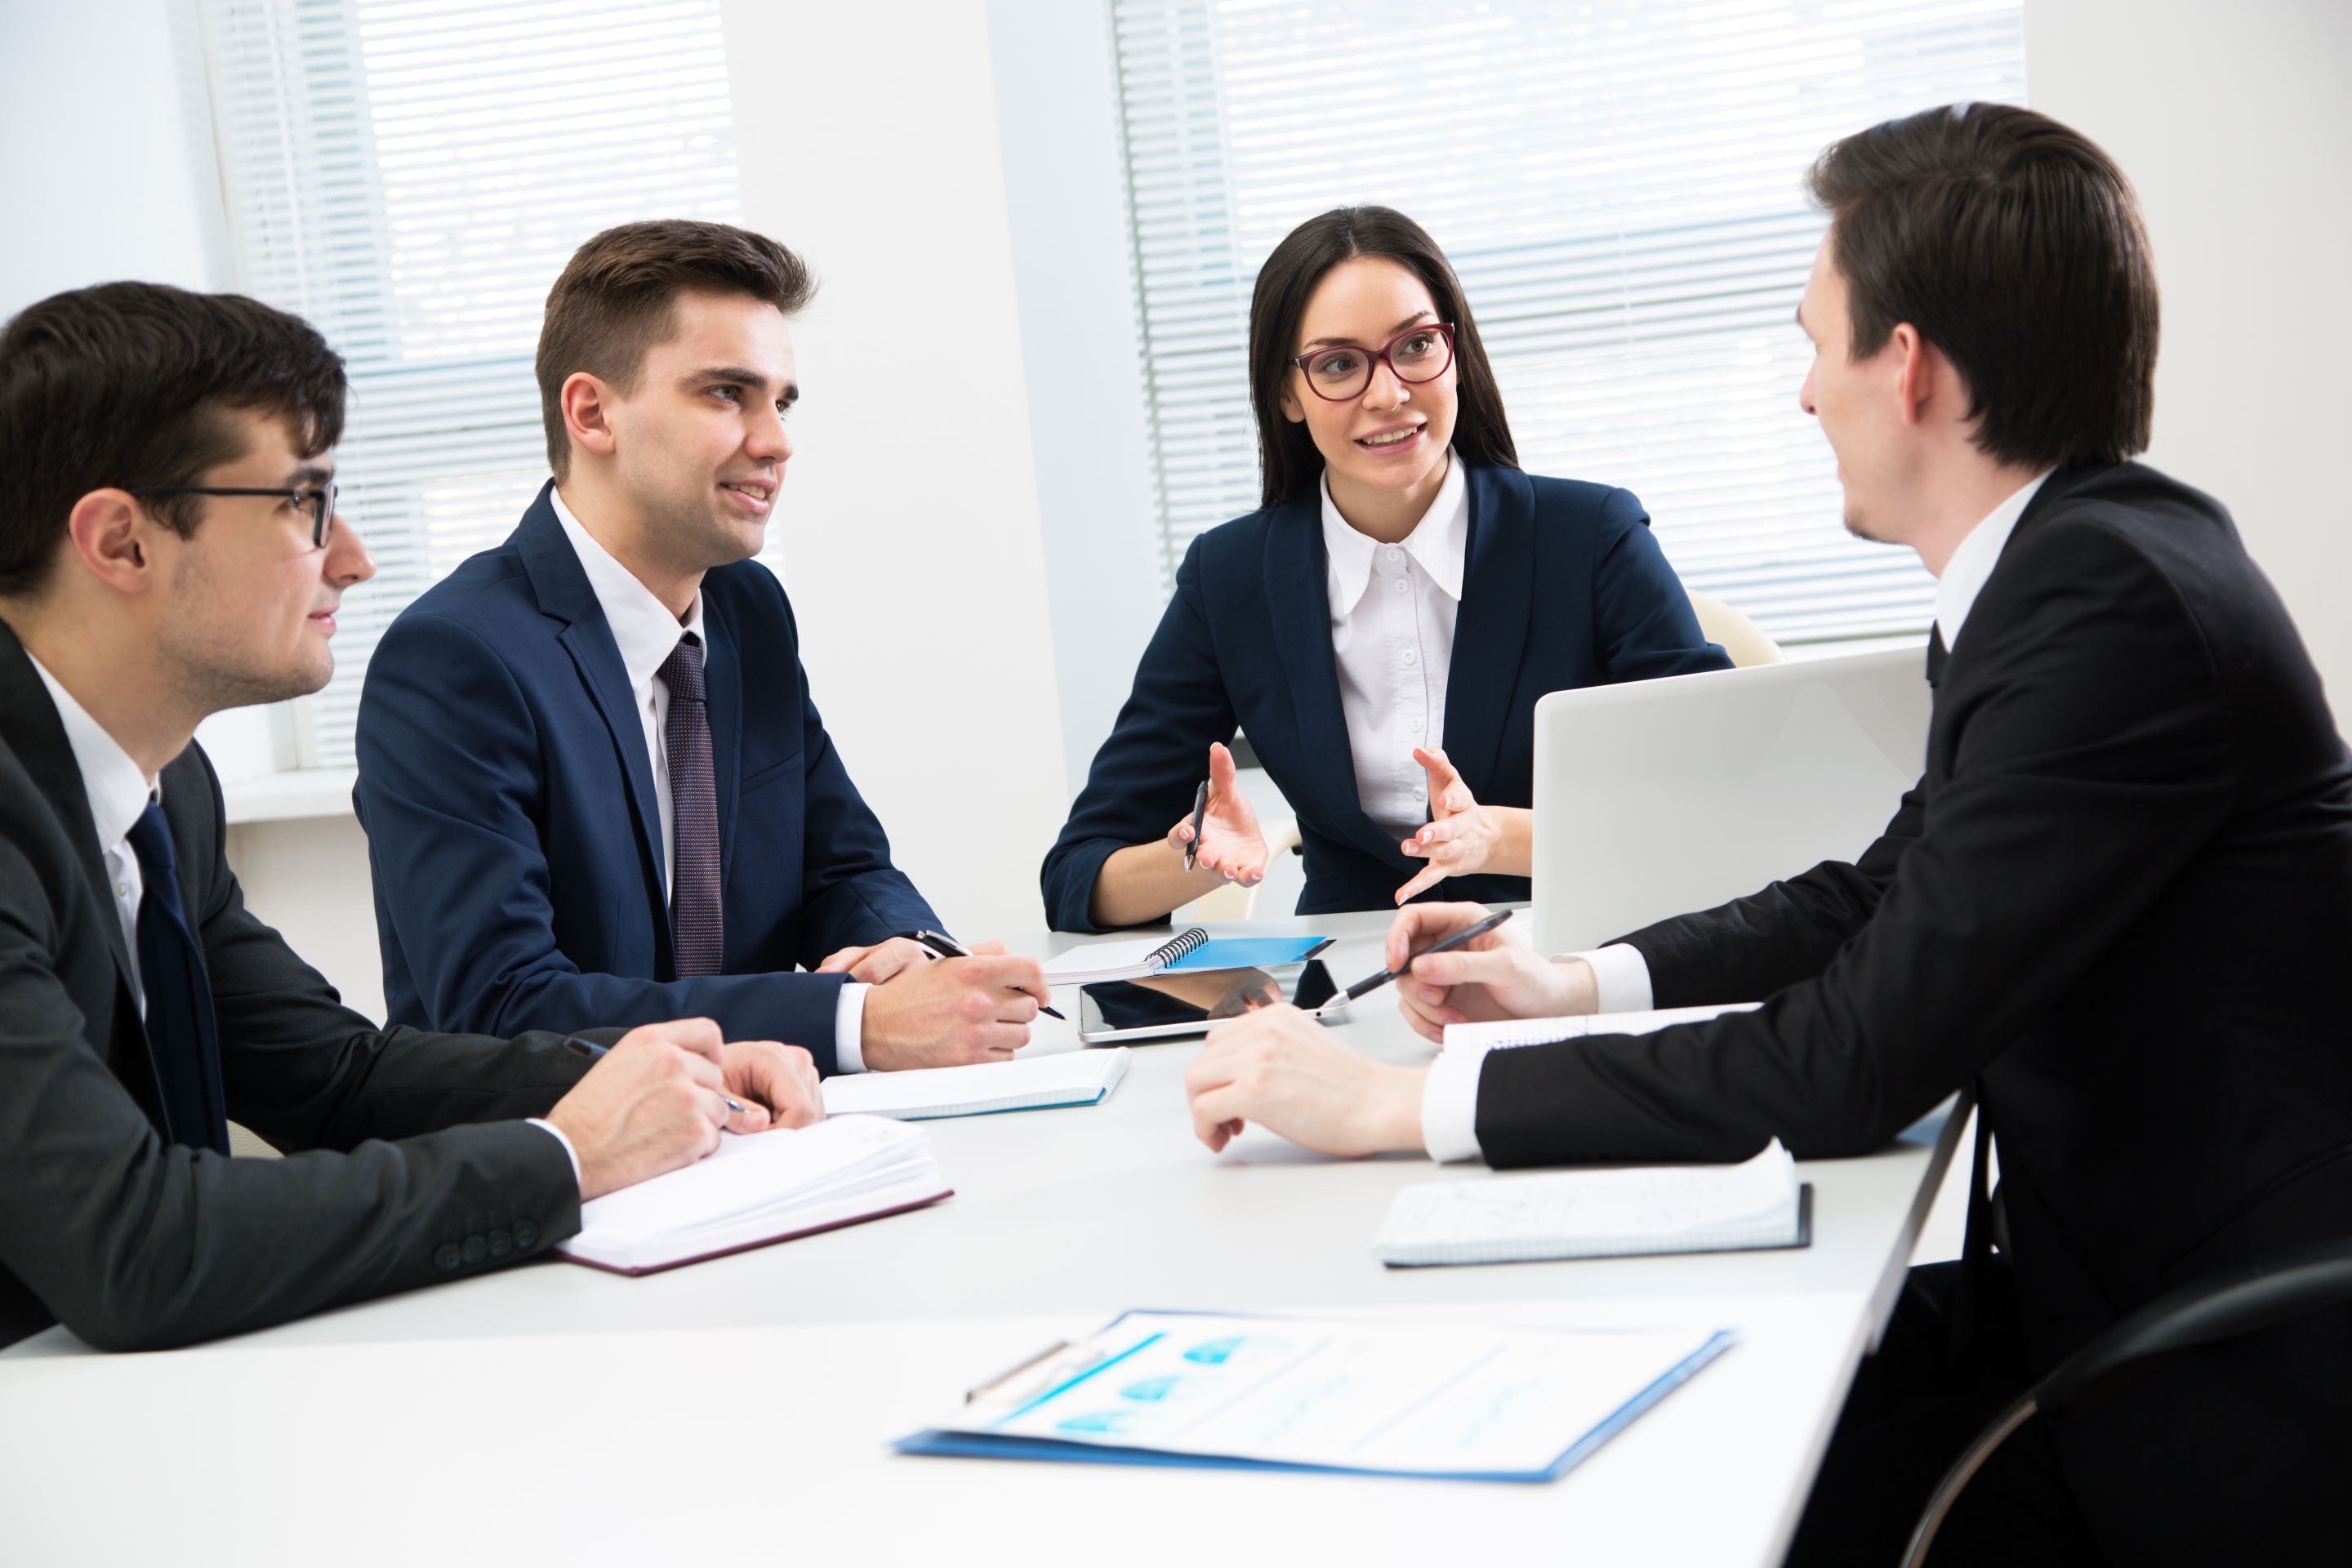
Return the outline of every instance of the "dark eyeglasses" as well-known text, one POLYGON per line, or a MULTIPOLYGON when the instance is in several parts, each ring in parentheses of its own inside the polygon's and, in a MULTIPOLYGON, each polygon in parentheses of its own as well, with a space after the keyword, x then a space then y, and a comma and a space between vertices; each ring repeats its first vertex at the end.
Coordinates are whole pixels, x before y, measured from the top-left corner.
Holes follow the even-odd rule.
POLYGON ((310 511, 313 549, 323 548, 331 533, 340 486, 331 484, 314 489, 215 487, 129 487, 126 493, 141 497, 183 495, 196 495, 216 497, 275 497, 296 508, 310 511))
POLYGON ((1370 386, 1373 364, 1385 361, 1400 382, 1423 384, 1441 376, 1453 362, 1453 324, 1425 324, 1410 329, 1373 352, 1348 346, 1325 349, 1292 358, 1289 362, 1303 371, 1309 388, 1326 401, 1348 401, 1360 396, 1370 386))

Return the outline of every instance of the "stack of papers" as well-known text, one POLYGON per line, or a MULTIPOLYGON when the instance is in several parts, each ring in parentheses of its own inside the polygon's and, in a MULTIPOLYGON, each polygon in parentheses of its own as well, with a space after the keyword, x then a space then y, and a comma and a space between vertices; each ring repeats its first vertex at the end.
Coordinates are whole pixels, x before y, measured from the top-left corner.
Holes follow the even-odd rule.
POLYGON ((1733 1341, 1728 1331, 1508 1331, 1432 1326, 1391 1327, 1292 1319, 1134 1311, 977 1391, 942 1424, 898 1441, 901 1453, 1325 1470, 1520 1482, 1555 1479, 1702 1368, 1733 1341))
POLYGON ((824 1080, 823 1092, 828 1116, 856 1113, 909 1121, 1098 1103, 1107 1098, 1128 1071, 1131 1053, 1124 1047, 1108 1050, 1080 1051, 955 1067, 839 1076, 824 1080))
POLYGON ((555 1250, 570 1260, 635 1276, 913 1209, 952 1194, 933 1163, 928 1137, 920 1129, 875 1117, 848 1117, 798 1130, 781 1130, 744 1136, 722 1134, 717 1152, 695 1163, 583 1205, 583 1230, 555 1250))
POLYGON ((1376 1240, 1377 1256, 1391 1267, 1507 1262, 1631 1255, 1802 1247, 1810 1244, 1810 1189, 1798 1182, 1793 1159, 1776 1139, 1759 1155, 1739 1165, 1619 1169, 1505 1175, 1415 1185, 1400 1192, 1376 1240))

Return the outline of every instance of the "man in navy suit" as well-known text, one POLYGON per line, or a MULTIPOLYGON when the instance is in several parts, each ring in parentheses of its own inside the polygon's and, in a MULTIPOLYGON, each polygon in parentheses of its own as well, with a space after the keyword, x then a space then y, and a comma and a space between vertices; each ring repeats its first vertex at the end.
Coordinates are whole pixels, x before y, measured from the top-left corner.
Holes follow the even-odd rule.
POLYGON ((908 937, 943 923, 891 860, 883 829, 853 784, 808 692, 793 613, 776 577, 755 563, 792 447, 783 422, 797 395, 789 320, 814 290, 801 260, 772 239, 719 224, 659 221, 609 229, 582 247, 551 291, 537 362, 553 477, 506 542, 468 561, 400 616, 372 660, 357 723, 357 809, 369 834, 388 1007, 394 1021, 446 1028, 578 1028, 702 1014, 729 1028, 804 1045, 824 1073, 999 1060, 1023 1044, 1046 987, 1037 964, 997 952, 938 960, 908 937))

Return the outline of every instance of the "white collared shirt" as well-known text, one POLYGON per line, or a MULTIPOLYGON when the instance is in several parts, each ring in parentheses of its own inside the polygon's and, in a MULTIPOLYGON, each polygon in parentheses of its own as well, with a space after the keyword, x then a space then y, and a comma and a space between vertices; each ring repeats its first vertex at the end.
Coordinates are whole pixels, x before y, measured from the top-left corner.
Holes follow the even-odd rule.
MULTIPOLYGON (((584 571, 617 645, 646 743, 660 823, 665 903, 670 894, 675 857, 675 813, 667 775, 666 719, 670 691, 658 673, 685 633, 693 632, 704 648, 706 668, 713 655, 698 592, 683 623, 582 525, 556 488, 549 491, 551 508, 584 571)), ((865 984, 845 983, 836 1006, 835 1053, 838 1071, 863 1071, 861 1043, 865 984)))
POLYGON ((161 798, 155 781, 145 776, 120 743, 92 717, 39 660, 27 656, 47 690, 59 717, 79 772, 128 955, 132 994, 143 1022, 146 1000, 138 961, 137 916, 144 889, 141 865, 126 837, 151 803, 161 798))
MULTIPOLYGON (((2002 501, 1966 534, 1948 560, 1936 595, 1936 622, 1948 654, 1957 642, 1963 623, 1990 578, 2017 522, 2054 468, 2046 469, 2002 501)), ((1481 1058, 1440 1057, 1431 1066, 1423 1087, 1423 1122, 1424 1147, 1434 1161, 1478 1159, 1483 1152, 1474 1129, 1481 1058)), ((1636 948, 1622 943, 1564 957, 1584 959, 1594 969, 1597 1013, 1646 1011, 1654 1005, 1654 989, 1645 959, 1636 948)))
POLYGON ((1426 773, 1412 756, 1413 747, 1441 747, 1450 659, 1463 588, 1469 519, 1466 477, 1459 458, 1449 452, 1447 471, 1439 491, 1411 534, 1395 544, 1382 544, 1349 525, 1332 500, 1327 474, 1320 483, 1330 626, 1340 694, 1360 801, 1367 816, 1402 842, 1428 820, 1426 773))

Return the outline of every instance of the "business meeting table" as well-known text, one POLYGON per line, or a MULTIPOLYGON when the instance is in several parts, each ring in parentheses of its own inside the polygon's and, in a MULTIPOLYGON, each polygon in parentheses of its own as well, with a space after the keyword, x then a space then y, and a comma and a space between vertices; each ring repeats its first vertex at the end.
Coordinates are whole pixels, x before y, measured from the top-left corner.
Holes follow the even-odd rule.
MULTIPOLYGON (((0 1353, 0 1563, 778 1562, 845 1563, 1436 1563, 1775 1564, 1782 1555, 1853 1371, 1883 1325, 1961 1128, 1948 1105, 1868 1158, 1802 1163, 1814 1191, 1812 1244, 1804 1249, 1395 1270, 1374 1260, 1372 1238, 1400 1188, 1435 1178, 1489 1179, 1483 1166, 1435 1167, 1419 1155, 1343 1162, 1307 1153, 1254 1128, 1219 1156, 1193 1140, 1181 1080, 1198 1040, 1136 1045, 1125 1081, 1100 1105, 923 1122, 954 1197, 921 1210, 640 1279, 548 1260, 184 1351, 107 1357, 55 1328, 0 1353), (951 1414, 968 1387, 1133 1307, 1574 1327, 1731 1329, 1737 1344, 1557 1482, 1525 1484, 901 1457, 890 1441, 951 1414)), ((1325 959, 1341 983, 1378 969, 1385 914, 1230 923, 1216 934, 1323 933, 1339 939, 1325 959)), ((1428 1058, 1383 990, 1335 1026, 1349 1042, 1388 1060, 1428 1058)), ((1075 1026, 1040 1018, 1032 1052, 1078 1048, 1075 1026)), ((1075 939, 1037 936, 1025 950, 1047 954, 1075 939)))

